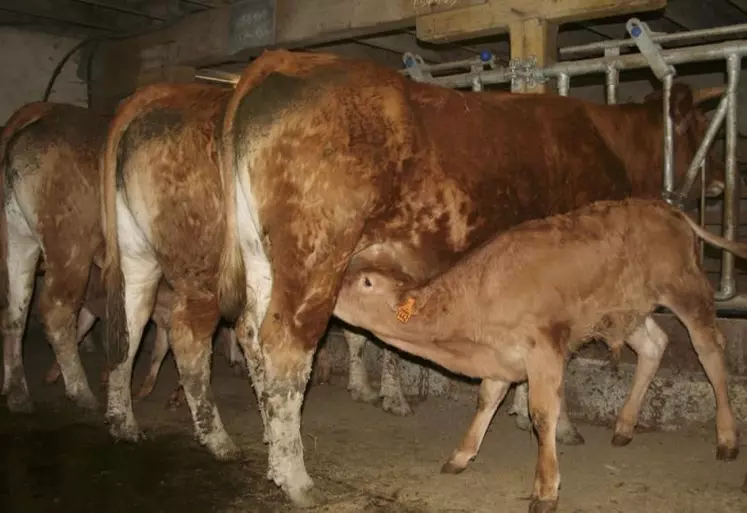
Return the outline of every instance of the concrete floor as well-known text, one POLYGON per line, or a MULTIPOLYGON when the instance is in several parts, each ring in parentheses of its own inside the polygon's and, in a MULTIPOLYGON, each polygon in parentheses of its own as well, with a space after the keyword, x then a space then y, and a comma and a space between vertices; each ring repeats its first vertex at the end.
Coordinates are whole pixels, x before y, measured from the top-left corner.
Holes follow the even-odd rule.
MULTIPOLYGON (((0 511, 7 513, 88 511, 279 512, 292 511, 276 488, 264 479, 267 452, 259 434, 260 420, 247 378, 234 375, 222 357, 215 358, 214 383, 218 404, 228 432, 245 451, 243 460, 233 463, 216 463, 191 439, 192 425, 186 406, 172 412, 164 407, 177 382, 174 361, 167 357, 153 395, 135 406, 135 414, 150 439, 139 445, 113 444, 106 434, 101 415, 84 415, 74 411, 62 396, 62 384, 42 385, 43 373, 52 360, 47 344, 32 336, 26 345, 26 359, 31 391, 37 402, 37 412, 29 416, 11 416, 2 405, 0 416, 0 511)), ((468 425, 473 409, 469 402, 432 397, 417 405, 412 417, 397 418, 369 405, 354 403, 341 385, 321 385, 310 388, 304 414, 304 439, 308 469, 319 487, 326 491, 331 502, 313 512, 345 513, 350 512, 481 512, 523 513, 527 510, 536 456, 536 441, 526 432, 517 430, 503 405, 493 422, 477 460, 460 476, 439 475, 439 470, 468 425)), ((586 445, 560 448, 562 484, 559 512, 741 512, 747 512, 747 493, 740 491, 747 469, 747 450, 734 462, 719 462, 714 459, 715 432, 639 433, 627 448, 615 448, 610 445, 611 429, 579 423, 586 445)), ((95 355, 83 354, 92 384, 97 382, 100 361, 95 355)), ((148 356, 148 344, 139 359, 133 384, 139 385, 148 356)))

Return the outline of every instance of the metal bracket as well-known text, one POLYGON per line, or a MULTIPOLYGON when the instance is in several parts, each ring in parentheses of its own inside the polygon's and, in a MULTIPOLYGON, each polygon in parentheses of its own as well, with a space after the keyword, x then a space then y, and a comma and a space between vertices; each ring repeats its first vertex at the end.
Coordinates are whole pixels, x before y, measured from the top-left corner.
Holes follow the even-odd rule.
POLYGON ((638 48, 647 61, 650 67, 658 79, 663 81, 665 77, 675 74, 675 70, 673 66, 667 64, 664 60, 661 53, 661 46, 653 42, 653 37, 654 33, 649 29, 646 23, 636 18, 630 18, 626 24, 626 29, 633 39, 638 48))
POLYGON ((426 81, 433 78, 431 73, 425 70, 426 63, 421 56, 407 51, 403 56, 403 63, 408 72, 409 76, 414 80, 419 82, 426 81))
POLYGON ((509 75, 512 80, 512 90, 518 81, 524 81, 528 87, 532 88, 540 84, 546 83, 549 79, 544 73, 542 69, 538 68, 536 56, 533 55, 525 59, 511 59, 509 63, 509 75))

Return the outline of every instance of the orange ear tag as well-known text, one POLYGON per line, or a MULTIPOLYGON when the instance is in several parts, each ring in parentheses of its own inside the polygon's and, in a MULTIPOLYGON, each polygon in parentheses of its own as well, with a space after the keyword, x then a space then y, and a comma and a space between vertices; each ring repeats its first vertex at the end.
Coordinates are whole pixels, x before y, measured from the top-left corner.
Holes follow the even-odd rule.
POLYGON ((407 323, 412 316, 412 311, 415 304, 415 298, 408 298, 405 303, 398 308, 396 314, 396 319, 403 323, 407 323))

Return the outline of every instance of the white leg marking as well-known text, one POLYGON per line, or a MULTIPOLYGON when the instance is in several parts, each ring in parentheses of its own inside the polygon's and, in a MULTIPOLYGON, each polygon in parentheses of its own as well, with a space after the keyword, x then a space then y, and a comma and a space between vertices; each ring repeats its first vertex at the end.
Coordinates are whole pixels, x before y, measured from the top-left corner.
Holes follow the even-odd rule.
POLYGON ((347 344, 349 351, 349 373, 348 390, 355 401, 371 403, 378 401, 379 395, 370 385, 368 373, 363 358, 363 352, 368 341, 366 335, 352 332, 346 328, 342 328, 343 335, 347 344))
POLYGON ((4 376, 2 392, 6 397, 9 410, 18 412, 33 410, 33 404, 29 395, 22 358, 22 341, 27 319, 29 304, 33 293, 35 273, 40 247, 19 207, 15 197, 11 196, 6 203, 7 234, 8 300, 7 306, 2 313, 4 376))
POLYGON ((116 438, 136 441, 141 435, 132 410, 131 378, 134 359, 142 337, 143 330, 151 315, 161 272, 149 245, 119 193, 117 193, 117 226, 121 257, 121 265, 124 278, 124 296, 128 335, 129 351, 126 359, 111 370, 109 380, 107 412, 106 416, 110 424, 110 432, 116 438))

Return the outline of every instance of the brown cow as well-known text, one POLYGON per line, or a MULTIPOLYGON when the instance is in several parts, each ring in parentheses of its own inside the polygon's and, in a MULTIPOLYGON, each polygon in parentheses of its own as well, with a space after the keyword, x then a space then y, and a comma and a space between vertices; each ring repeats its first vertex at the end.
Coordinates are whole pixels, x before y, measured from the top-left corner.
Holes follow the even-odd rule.
POLYGON ((151 313, 158 284, 163 277, 173 290, 170 343, 193 420, 197 439, 217 458, 226 459, 238 454, 237 448, 225 431, 212 395, 210 380, 211 339, 219 321, 216 281, 225 225, 224 204, 218 160, 216 132, 232 90, 219 86, 194 84, 158 84, 139 89, 121 104, 111 124, 103 156, 106 259, 103 269, 107 293, 107 339, 112 368, 109 379, 107 417, 112 435, 119 439, 134 440, 140 439, 140 431, 132 411, 131 372, 143 329, 151 313))
POLYGON ((76 338, 76 321, 86 290, 86 284, 95 253, 103 241, 101 231, 98 168, 98 156, 108 120, 80 107, 50 103, 31 103, 16 111, 6 125, 0 141, 0 174, 4 181, 2 217, 0 232, 2 251, 0 258, 0 294, 4 306, 2 314, 4 345, 4 392, 11 411, 28 411, 32 409, 21 354, 21 345, 39 257, 42 252, 46 269, 43 280, 39 303, 42 324, 60 365, 68 397, 82 407, 93 409, 97 403, 88 383, 79 357, 76 338))
POLYGON ((531 417, 538 436, 539 452, 529 513, 556 511, 560 481, 555 440, 565 362, 570 353, 592 338, 601 337, 616 352, 626 340, 640 357, 631 389, 618 418, 614 436, 632 437, 641 404, 666 347, 667 337, 650 316, 658 305, 668 307, 684 324, 715 392, 719 460, 735 459, 739 450, 736 422, 729 402, 724 355, 725 341, 715 324, 714 292, 699 263, 697 237, 747 259, 747 246, 715 236, 663 200, 600 201, 563 215, 526 222, 495 237, 439 275, 418 286, 408 286, 409 278, 366 269, 350 274, 343 281, 334 314, 349 323, 372 331, 378 338, 402 350, 434 362, 454 372, 482 380, 476 414, 461 444, 442 468, 443 473, 461 473, 478 452, 488 426, 511 383, 528 380, 531 417))
MULTIPOLYGON (((395 266, 415 279, 424 279, 446 268, 464 252, 521 221, 565 211, 598 199, 614 199, 632 195, 659 195, 662 174, 649 164, 661 153, 659 134, 646 131, 661 114, 652 104, 607 106, 564 97, 469 93, 411 81, 397 72, 370 62, 351 60, 329 54, 267 51, 247 67, 227 108, 223 127, 224 197, 238 199, 227 203, 227 237, 221 260, 219 290, 222 313, 231 320, 241 313, 236 331, 258 392, 269 445, 269 475, 296 504, 312 504, 320 500, 305 467, 300 429, 302 401, 316 345, 332 313, 345 270, 371 264, 395 266), (635 152, 614 140, 629 126, 635 133, 635 152), (246 279, 247 287, 236 286, 246 279)), ((683 155, 695 152, 687 136, 695 121, 690 89, 681 86, 672 92, 678 176, 683 174, 683 155)))

